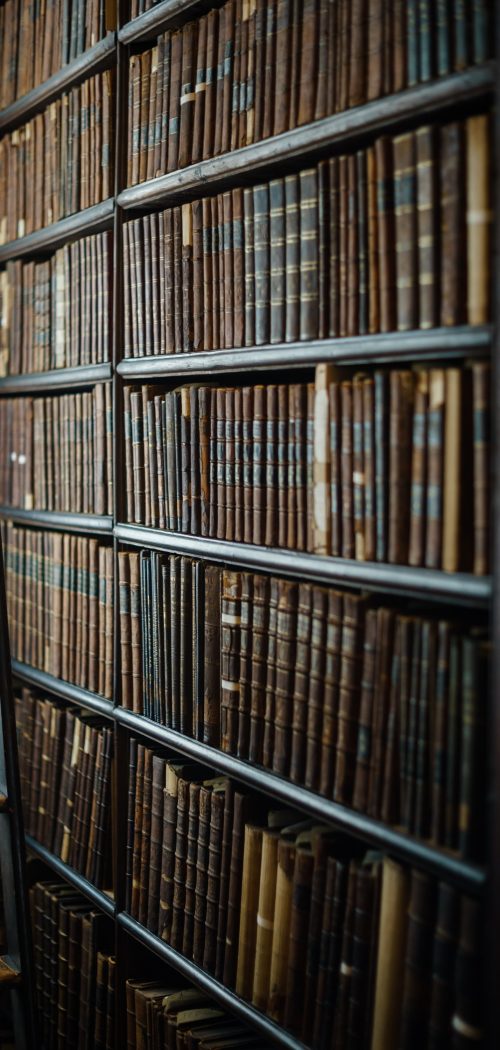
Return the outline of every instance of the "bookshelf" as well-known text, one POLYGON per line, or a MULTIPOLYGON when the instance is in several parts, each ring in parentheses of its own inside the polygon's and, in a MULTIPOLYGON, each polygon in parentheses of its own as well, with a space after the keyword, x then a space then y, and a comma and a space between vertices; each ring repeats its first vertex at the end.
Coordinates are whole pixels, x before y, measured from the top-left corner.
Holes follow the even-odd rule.
MULTIPOLYGON (((239 569, 394 599, 396 609, 416 601, 446 616, 472 615, 482 625, 489 616, 492 642, 498 641, 500 540, 495 529, 491 576, 332 557, 228 541, 133 524, 126 521, 123 387, 158 382, 162 390, 180 383, 241 382, 291 382, 310 381, 316 365, 323 362, 348 368, 434 362, 453 365, 492 356, 493 488, 492 523, 500 513, 497 422, 500 417, 500 378, 498 374, 498 294, 494 294, 491 324, 433 328, 124 359, 123 225, 130 220, 175 205, 298 171, 333 154, 365 147, 383 133, 400 133, 440 119, 451 121, 493 109, 492 168, 500 168, 500 130, 498 110, 498 62, 492 60, 409 88, 130 187, 126 186, 129 58, 152 46, 161 31, 176 29, 220 4, 164 0, 129 22, 125 3, 120 0, 118 29, 0 113, 0 135, 15 129, 91 74, 116 67, 116 123, 115 196, 0 247, 0 268, 13 259, 41 259, 77 238, 112 229, 114 249, 111 362, 0 378, 0 397, 90 390, 96 383, 112 382, 114 425, 114 515, 88 515, 0 507, 0 518, 32 528, 96 537, 113 544, 115 569, 113 701, 15 659, 13 669, 18 682, 110 720, 114 735, 114 799, 127 799, 130 738, 163 750, 171 758, 197 762, 273 800, 295 809, 452 886, 482 901, 485 909, 484 974, 492 985, 500 967, 499 845, 497 831, 500 814, 500 714, 495 700, 500 674, 498 645, 493 643, 488 720, 489 732, 488 863, 475 863, 301 786, 284 777, 123 708, 120 703, 120 629, 117 564, 119 551, 149 550, 193 558, 231 569, 239 569)), ((34 854, 114 921, 117 965, 116 1045, 126 1042, 124 981, 129 975, 136 941, 275 1045, 301 1050, 306 1045, 137 921, 126 911, 126 806, 116 803, 113 812, 114 901, 28 835, 26 844, 34 854)), ((485 1044, 492 1048, 500 1042, 500 1019, 494 990, 489 989, 485 1044)), ((496 217, 492 258, 492 286, 497 279, 500 244, 496 217)), ((497 178, 494 193, 495 217, 500 213, 497 178)))

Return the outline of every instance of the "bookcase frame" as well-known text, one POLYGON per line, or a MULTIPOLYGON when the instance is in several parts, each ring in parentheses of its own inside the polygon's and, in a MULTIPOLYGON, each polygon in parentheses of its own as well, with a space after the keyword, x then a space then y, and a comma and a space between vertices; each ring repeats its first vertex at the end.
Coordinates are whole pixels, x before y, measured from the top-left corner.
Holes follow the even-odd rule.
MULTIPOLYGON (((500 17, 495 30, 495 59, 481 66, 432 81, 129 188, 126 184, 129 56, 151 46, 158 34, 222 4, 223 0, 164 0, 128 23, 125 0, 118 0, 118 29, 32 91, 0 112, 0 134, 19 126, 70 87, 102 69, 116 67, 116 135, 115 196, 0 248, 0 267, 12 258, 41 257, 73 238, 107 229, 113 229, 113 342, 111 363, 0 379, 0 396, 81 389, 113 379, 114 441, 114 517, 0 509, 0 516, 23 524, 110 537, 116 555, 121 545, 174 552, 229 565, 293 577, 489 611, 493 644, 486 761, 488 765, 488 861, 485 866, 464 861, 278 776, 120 707, 120 649, 118 604, 115 600, 113 702, 14 660, 13 667, 17 680, 106 717, 113 721, 115 746, 113 828, 114 901, 27 835, 28 849, 114 920, 117 967, 116 1042, 125 1045, 124 980, 135 974, 133 946, 137 940, 169 966, 272 1041, 291 1050, 305 1050, 302 1043, 125 914, 125 878, 126 806, 129 740, 131 735, 212 767, 265 794, 335 826, 484 900, 484 964, 487 1017, 486 1045, 492 1050, 500 1045, 500 1005, 497 986, 500 967, 500 707, 497 696, 500 689, 500 530, 494 527, 500 516, 500 161, 500 17), (291 379, 322 361, 350 365, 462 359, 492 353, 492 576, 487 578, 394 565, 367 563, 226 542, 126 524, 124 511, 123 416, 123 384, 159 380, 172 385, 188 378, 240 375, 277 371, 291 379), (294 170, 348 144, 361 144, 380 132, 414 128, 429 118, 465 116, 487 102, 493 110, 494 227, 492 269, 493 324, 433 329, 137 359, 123 359, 122 227, 127 217, 294 170)), ((119 593, 115 571, 115 599, 119 593)))

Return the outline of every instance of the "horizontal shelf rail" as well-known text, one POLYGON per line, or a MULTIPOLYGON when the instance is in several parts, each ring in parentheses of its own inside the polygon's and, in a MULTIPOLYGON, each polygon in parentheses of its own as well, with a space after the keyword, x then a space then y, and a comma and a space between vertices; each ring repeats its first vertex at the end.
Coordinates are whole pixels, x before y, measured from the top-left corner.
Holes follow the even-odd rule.
POLYGON ((0 517, 5 518, 20 524, 38 526, 59 531, 70 531, 94 535, 111 536, 113 531, 113 520, 111 516, 103 515, 63 512, 43 510, 27 510, 5 506, 0 506, 0 517))
POLYGON ((112 367, 110 363, 99 363, 101 364, 86 365, 57 369, 36 373, 27 373, 5 376, 0 379, 0 395, 8 394, 44 392, 61 388, 64 392, 69 388, 89 387, 112 378, 112 367))
POLYGON ((119 913, 117 920, 120 926, 137 940, 154 952, 157 956, 214 999, 229 1011, 277 1044, 290 1050, 308 1050, 303 1043, 274 1022, 207 973, 197 965, 186 958, 140 924, 128 914, 119 913))
POLYGON ((78 84, 89 76, 95 74, 111 65, 116 51, 116 33, 112 30, 101 40, 67 64, 45 81, 25 94, 0 111, 0 130, 2 134, 28 120, 51 102, 66 90, 78 84))
POLYGON ((29 256, 34 256, 58 248, 73 238, 99 232, 112 226, 116 201, 111 197, 106 200, 83 210, 72 214, 58 221, 15 240, 0 246, 0 264, 5 264, 8 260, 29 256))
POLYGON ((112 702, 84 688, 57 678, 46 672, 32 667, 13 658, 12 663, 12 672, 15 677, 25 684, 37 687, 68 701, 78 706, 111 719, 114 719, 114 710, 112 702))
POLYGON ((185 736, 135 713, 117 707, 114 714, 118 723, 186 756, 221 771, 254 789, 327 822, 375 847, 382 849, 406 863, 423 869, 441 879, 448 880, 468 893, 477 894, 483 890, 486 878, 485 869, 477 864, 463 860, 457 856, 412 837, 404 832, 310 791, 272 772, 185 736))
POLYGON ((243 371, 309 367, 324 361, 349 365, 372 363, 383 364, 412 360, 417 356, 419 361, 445 357, 450 359, 487 353, 491 349, 492 331, 490 326, 458 326, 454 328, 440 328, 352 337, 266 345, 225 350, 218 350, 123 359, 117 366, 117 371, 125 380, 152 379, 172 375, 211 374, 243 371))
POLYGON ((492 588, 491 578, 464 573, 448 573, 436 570, 321 556, 293 551, 232 542, 128 524, 116 524, 113 535, 121 542, 167 552, 176 553, 220 563, 305 579, 320 583, 367 589, 428 601, 451 603, 458 606, 486 607, 490 601, 492 588))
POLYGON ((116 199, 123 209, 138 209, 157 206, 189 197, 194 197, 267 176, 278 167, 280 174, 297 166, 297 161, 322 155, 329 149, 381 133, 389 133, 403 126, 413 126, 437 113, 492 93, 495 85, 494 64, 485 64, 426 83, 331 116, 227 153, 152 179, 123 190, 116 199))
POLYGON ((123 44, 131 44, 152 41, 167 28, 176 28, 188 20, 198 17, 212 8, 220 6, 225 0, 181 0, 163 0, 125 24, 118 32, 118 40, 123 44))
POLYGON ((115 903, 111 896, 103 891, 99 890, 83 876, 77 872, 26 833, 25 838, 27 848, 43 861, 54 871, 78 890, 100 909, 107 913, 110 917, 114 918, 116 913, 115 903))

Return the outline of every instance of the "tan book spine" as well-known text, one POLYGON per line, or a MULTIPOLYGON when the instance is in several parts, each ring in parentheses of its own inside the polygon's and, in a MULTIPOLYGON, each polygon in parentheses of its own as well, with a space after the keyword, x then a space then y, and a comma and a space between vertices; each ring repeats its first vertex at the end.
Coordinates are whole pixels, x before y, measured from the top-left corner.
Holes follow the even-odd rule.
POLYGON ((331 462, 330 433, 329 388, 334 379, 334 369, 332 365, 320 364, 316 367, 315 384, 314 413, 314 454, 313 469, 314 491, 313 503, 314 507, 314 552, 320 554, 331 554, 331 478, 330 474, 331 462))
POLYGON ((389 858, 385 858, 383 864, 377 961, 375 972, 375 983, 371 1050, 387 1050, 387 1047, 398 1044, 401 1014, 404 973, 404 964, 406 948, 407 914, 410 887, 409 874, 403 867, 389 858))
POLYGON ((237 969, 236 982, 236 993, 243 998, 251 1000, 252 996, 254 971, 261 861, 263 832, 261 828, 251 825, 245 825, 241 896, 241 904, 237 969))
POLYGON ((252 1002, 260 1010, 266 1014, 268 1008, 270 984, 270 975, 274 921, 278 852, 278 836, 276 832, 264 830, 262 834, 262 847, 257 922, 252 1002))
POLYGON ((488 322, 490 317, 490 236, 492 219, 491 202, 490 139, 490 124, 488 115, 478 115, 468 119, 466 123, 466 210, 467 232, 467 319, 469 324, 483 324, 488 322))

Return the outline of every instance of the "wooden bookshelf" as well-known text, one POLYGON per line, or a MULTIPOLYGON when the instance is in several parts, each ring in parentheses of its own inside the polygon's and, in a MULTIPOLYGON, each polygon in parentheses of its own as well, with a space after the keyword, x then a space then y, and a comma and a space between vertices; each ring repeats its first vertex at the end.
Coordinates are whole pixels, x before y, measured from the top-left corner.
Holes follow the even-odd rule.
MULTIPOLYGON (((493 1050, 500 1044, 500 1017, 494 980, 500 969, 500 841, 500 711, 497 700, 500 677, 500 529, 492 529, 496 545, 491 577, 329 557, 207 538, 126 523, 124 509, 123 385, 216 377, 283 376, 295 380, 321 362, 350 366, 442 361, 450 364, 491 354, 493 370, 494 465, 499 461, 500 378, 499 297, 495 292, 495 315, 491 325, 450 327, 159 356, 124 359, 122 246, 124 222, 166 207, 292 172, 331 153, 372 142, 377 135, 411 129, 443 117, 450 120, 496 106, 493 167, 500 168, 500 107, 498 63, 493 61, 417 86, 127 188, 128 58, 153 44, 157 35, 221 5, 203 0, 164 0, 130 22, 122 4, 119 29, 0 114, 0 133, 12 130, 92 73, 117 65, 116 196, 0 247, 0 267, 14 259, 43 258, 72 239, 112 228, 114 238, 113 363, 0 378, 0 396, 83 390, 110 379, 113 383, 114 425, 114 512, 113 517, 0 508, 0 517, 25 525, 112 539, 115 553, 114 702, 15 660, 12 669, 19 682, 113 721, 115 746, 114 793, 119 802, 114 815, 113 838, 114 901, 28 836, 26 845, 39 859, 115 921, 117 946, 126 934, 269 1040, 290 1050, 308 1050, 301 1042, 132 918, 125 910, 126 797, 130 738, 137 735, 143 742, 207 766, 268 797, 291 806, 468 893, 486 901, 485 976, 489 979, 487 1046, 493 1050), (120 707, 120 631, 117 571, 118 550, 139 548, 193 557, 224 566, 390 596, 406 603, 420 602, 451 616, 475 611, 482 624, 491 613, 493 658, 488 714, 490 783, 488 804, 489 848, 487 864, 471 862, 315 793, 271 772, 120 707)), ((125 958, 117 955, 117 1047, 125 1043, 125 958)), ((492 521, 500 516, 500 479, 495 465, 492 521)), ((500 252, 500 222, 496 222, 493 281, 496 288, 500 252)), ((494 215, 500 214, 500 182, 496 176, 494 215)))

